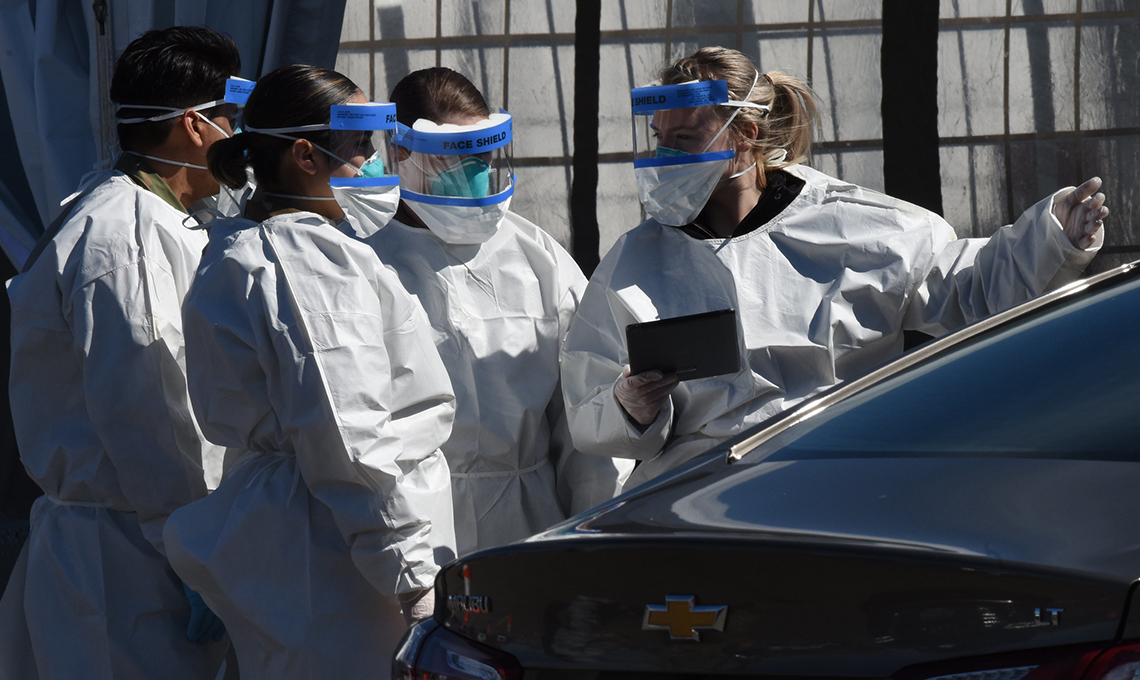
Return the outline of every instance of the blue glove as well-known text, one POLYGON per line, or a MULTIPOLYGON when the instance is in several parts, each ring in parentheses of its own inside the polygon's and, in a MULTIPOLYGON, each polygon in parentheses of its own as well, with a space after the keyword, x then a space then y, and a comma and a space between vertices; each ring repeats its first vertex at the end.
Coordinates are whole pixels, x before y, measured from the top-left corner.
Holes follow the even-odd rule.
POLYGON ((193 642, 201 644, 208 640, 219 641, 225 633, 225 628, 223 623, 206 605, 199 594, 183 583, 183 587, 191 609, 191 614, 186 633, 188 639, 193 642))

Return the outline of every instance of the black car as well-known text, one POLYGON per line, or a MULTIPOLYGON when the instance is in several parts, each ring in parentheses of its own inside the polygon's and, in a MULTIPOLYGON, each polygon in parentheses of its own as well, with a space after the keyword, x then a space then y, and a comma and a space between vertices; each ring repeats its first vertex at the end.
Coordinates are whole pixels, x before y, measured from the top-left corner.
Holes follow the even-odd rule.
POLYGON ((1070 286, 917 349, 867 376, 838 387, 669 474, 527 541, 469 556, 448 566, 437 579, 435 617, 410 630, 395 659, 395 677, 481 680, 684 677, 723 675, 968 680, 1118 679, 1140 677, 1140 376, 1140 267, 1138 262, 1070 286))

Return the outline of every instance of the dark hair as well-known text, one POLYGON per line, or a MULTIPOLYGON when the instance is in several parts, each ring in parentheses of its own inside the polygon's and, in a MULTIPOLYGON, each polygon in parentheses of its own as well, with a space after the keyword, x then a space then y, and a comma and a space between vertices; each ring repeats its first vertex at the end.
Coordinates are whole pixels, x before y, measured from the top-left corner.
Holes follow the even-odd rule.
MULTIPOLYGON (((110 100, 124 107, 116 114, 120 118, 139 118, 160 115, 165 111, 141 107, 145 105, 182 108, 220 99, 224 96, 226 78, 240 74, 240 56, 236 45, 230 38, 206 27, 176 26, 168 29, 148 31, 130 43, 116 62, 110 89, 110 100), (141 108, 128 108, 134 103, 141 108)), ((164 143, 176 123, 176 119, 117 125, 121 148, 143 151, 164 143)))
MULTIPOLYGON (((360 90, 355 83, 340 73, 311 65, 290 65, 275 70, 259 79, 245 106, 243 120, 247 128, 271 129, 330 123, 330 107, 344 103, 360 90)), ((219 182, 232 188, 239 188, 246 183, 246 167, 252 166, 258 185, 270 191, 281 191, 280 166, 282 155, 292 147, 294 139, 306 139, 326 149, 330 147, 328 130, 288 133, 290 140, 252 131, 247 131, 216 142, 208 149, 208 169, 219 182)))
POLYGON ((483 96, 475 86, 462 74, 444 67, 434 67, 413 72, 399 81, 390 94, 390 101, 396 104, 398 121, 410 127, 416 120, 425 119, 438 123, 451 116, 469 116, 488 117, 491 112, 483 96))

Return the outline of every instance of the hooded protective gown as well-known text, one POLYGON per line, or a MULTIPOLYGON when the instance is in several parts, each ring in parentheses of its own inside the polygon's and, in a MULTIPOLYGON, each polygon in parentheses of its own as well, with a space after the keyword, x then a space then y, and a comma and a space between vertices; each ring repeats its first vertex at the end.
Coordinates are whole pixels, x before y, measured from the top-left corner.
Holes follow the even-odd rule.
POLYGON ((558 350, 587 281, 574 261, 550 235, 523 218, 508 212, 496 232, 485 243, 464 245, 445 243, 430 231, 393 221, 366 240, 385 263, 397 272, 403 285, 420 300, 432 324, 437 348, 449 372, 458 403, 452 437, 443 447, 451 472, 459 554, 497 546, 532 535, 571 515, 613 498, 632 467, 632 462, 582 454, 571 448, 559 383, 558 350))
POLYGON ((642 460, 625 485, 629 489, 674 467, 751 426, 836 383, 858 375, 902 352, 904 328, 939 336, 1076 279, 1095 253, 1073 247, 1052 213, 1052 196, 1042 201, 988 239, 956 239, 954 230, 941 217, 911 204, 835 179, 802 165, 784 169, 807 182, 796 199, 769 223, 740 237, 700 240, 650 219, 619 238, 593 275, 562 349, 563 386, 574 445, 581 451, 642 460), (735 374, 681 382, 655 421, 642 433, 629 422, 612 391, 628 359, 623 332, 627 324, 724 309, 736 309, 742 370, 735 374))
POLYGON ((172 565, 228 626, 243 680, 294 678, 387 678, 395 645, 406 628, 396 597, 431 586, 439 565, 455 556, 448 468, 439 448, 449 434, 455 407, 449 379, 435 349, 423 311, 370 249, 313 213, 291 211, 260 223, 238 218, 213 221, 209 244, 184 307, 190 394, 206 437, 230 448, 225 479, 210 496, 171 515, 165 534, 172 565))
POLYGON ((34 505, 21 594, 17 578, 9 585, 9 598, 21 597, 35 663, 42 678, 213 678, 226 643, 194 644, 185 638, 190 609, 180 581, 166 560, 162 532, 170 512, 207 494, 202 459, 220 469, 222 450, 204 442, 192 416, 186 385, 180 308, 207 240, 205 232, 189 228, 190 220, 164 182, 141 187, 154 176, 129 159, 119 165, 131 172, 112 171, 73 205, 58 232, 27 271, 9 282, 12 312, 11 406, 22 462, 45 494, 34 505))

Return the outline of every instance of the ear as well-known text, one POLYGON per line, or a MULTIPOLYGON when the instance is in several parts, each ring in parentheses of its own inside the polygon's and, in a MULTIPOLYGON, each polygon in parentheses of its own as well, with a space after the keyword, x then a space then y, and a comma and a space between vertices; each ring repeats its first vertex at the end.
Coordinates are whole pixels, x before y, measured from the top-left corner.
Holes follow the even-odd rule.
POLYGON ((297 139, 292 145, 290 149, 293 162, 305 173, 314 176, 319 169, 319 161, 317 157, 317 151, 313 145, 309 140, 301 139, 297 139))
POLYGON ((179 119, 179 125, 183 128, 191 142, 196 146, 200 147, 204 147, 206 143, 198 128, 199 124, 206 125, 195 111, 187 110, 179 119))
POLYGON ((395 146, 397 153, 399 163, 407 160, 410 156, 410 151, 403 147, 399 145, 395 146))
POLYGON ((743 136, 753 141, 757 139, 760 131, 757 123, 753 121, 743 121, 739 129, 743 136))

